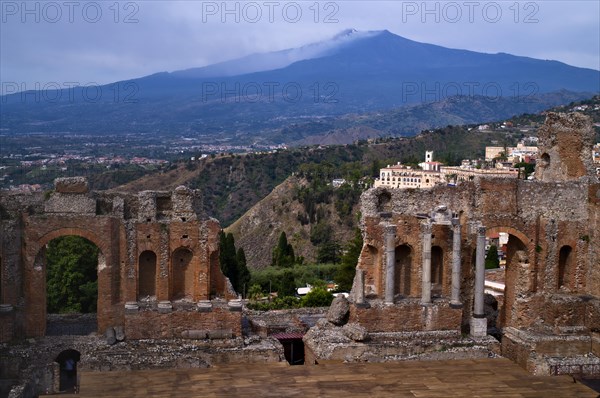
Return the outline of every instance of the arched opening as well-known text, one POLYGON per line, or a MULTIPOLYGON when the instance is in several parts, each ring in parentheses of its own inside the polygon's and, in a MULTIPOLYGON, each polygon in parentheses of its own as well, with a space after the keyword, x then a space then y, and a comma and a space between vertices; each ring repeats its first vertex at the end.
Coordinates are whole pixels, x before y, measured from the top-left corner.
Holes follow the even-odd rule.
POLYGON ((410 246, 406 245, 402 245, 395 248, 395 254, 396 261, 395 270, 395 294, 399 294, 405 297, 411 296, 411 292, 412 254, 412 250, 410 246))
POLYGON ((575 256, 571 246, 566 245, 561 247, 559 254, 558 272, 557 279, 557 289, 565 288, 569 288, 570 284, 569 275, 573 272, 575 265, 575 256))
POLYGON ((50 241, 38 256, 35 266, 45 271, 46 293, 46 335, 87 335, 97 330, 98 274, 98 266, 105 266, 105 259, 98 247, 90 241, 80 236, 69 235, 61 236, 50 241))
POLYGON ((530 247, 532 240, 518 230, 512 227, 492 227, 486 230, 485 261, 485 313, 488 320, 488 330, 496 330, 491 334, 498 333, 506 326, 517 326, 528 322, 527 316, 523 316, 523 312, 519 312, 515 307, 518 303, 516 299, 533 291, 535 284, 530 271, 530 247))
POLYGON ((172 268, 173 287, 172 296, 174 300, 182 299, 193 300, 194 282, 194 269, 191 263, 193 258, 193 254, 192 251, 186 248, 179 248, 173 252, 172 259, 172 268))
POLYGON ((80 352, 72 349, 62 351, 57 357, 53 360, 59 364, 59 391, 65 393, 78 393, 78 388, 77 365, 80 360, 80 352))
POLYGON ((383 191, 378 195, 377 200, 377 208, 378 212, 389 212, 391 209, 391 194, 387 191, 383 191))
POLYGON ((368 243, 361 252, 359 261, 364 272, 364 293, 366 298, 373 298, 382 292, 381 285, 381 274, 383 271, 381 267, 381 257, 378 249, 368 243))
POLYGON ((516 286, 521 283, 518 280, 520 267, 529 264, 529 256, 526 245, 518 238, 514 235, 510 234, 508 238, 506 256, 506 266, 504 288, 504 297, 503 304, 499 311, 499 315, 498 326, 502 327, 510 325, 513 317, 512 313, 517 295, 517 288, 520 290, 527 290, 527 286, 516 286))
POLYGON ((210 254, 209 262, 210 260, 210 284, 209 299, 217 297, 218 293, 223 291, 223 287, 221 281, 223 280, 219 277, 221 273, 219 261, 219 252, 215 251, 210 254))
POLYGON ((540 166, 544 167, 548 167, 550 164, 551 159, 549 154, 547 153, 543 153, 541 156, 541 162, 540 166))
POLYGON ((433 246, 431 250, 431 286, 432 296, 439 297, 442 295, 443 273, 443 263, 444 257, 442 248, 438 246, 433 246))
POLYGON ((153 251, 147 250, 141 253, 139 257, 138 268, 138 300, 145 299, 153 300, 156 299, 156 290, 157 258, 156 254, 153 251))

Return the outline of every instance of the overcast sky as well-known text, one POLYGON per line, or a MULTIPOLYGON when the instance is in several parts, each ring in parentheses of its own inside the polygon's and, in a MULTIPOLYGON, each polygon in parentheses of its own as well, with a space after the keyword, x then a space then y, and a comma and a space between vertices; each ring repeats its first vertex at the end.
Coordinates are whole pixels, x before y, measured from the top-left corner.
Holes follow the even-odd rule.
POLYGON ((0 80, 3 85, 16 83, 32 90, 36 84, 108 83, 164 71, 171 71, 207 65, 257 52, 264 52, 294 47, 326 39, 345 29, 370 30, 387 30, 410 39, 449 47, 492 53, 503 52, 537 58, 558 60, 571 65, 600 70, 600 1, 458 1, 454 2, 390 1, 234 1, 88 1, 60 0, 52 2, 0 0, 0 80))

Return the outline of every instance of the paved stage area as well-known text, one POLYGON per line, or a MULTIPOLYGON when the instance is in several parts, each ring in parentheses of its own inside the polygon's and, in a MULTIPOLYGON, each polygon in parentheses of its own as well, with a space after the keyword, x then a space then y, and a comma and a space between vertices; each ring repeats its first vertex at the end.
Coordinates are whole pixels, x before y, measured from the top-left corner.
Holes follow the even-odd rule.
POLYGON ((312 366, 288 366, 284 363, 254 364, 227 364, 205 369, 184 369, 119 372, 90 372, 81 374, 80 397, 302 397, 495 397, 582 397, 597 398, 599 394, 568 376, 548 377, 533 376, 507 359, 481 359, 477 360, 438 361, 412 361, 391 363, 323 364, 312 366))

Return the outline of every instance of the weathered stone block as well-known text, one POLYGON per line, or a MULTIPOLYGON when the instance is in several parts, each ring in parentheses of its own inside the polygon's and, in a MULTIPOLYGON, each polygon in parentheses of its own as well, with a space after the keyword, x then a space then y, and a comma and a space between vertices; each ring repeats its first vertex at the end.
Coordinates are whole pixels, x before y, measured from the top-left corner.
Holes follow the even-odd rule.
POLYGON ((209 330, 208 333, 208 338, 211 339, 229 339, 233 337, 233 333, 231 329, 218 329, 216 330, 209 330))
POLYGON ((114 328, 112 327, 108 327, 105 332, 106 343, 109 345, 114 345, 117 341, 114 328))
POLYGON ((204 330, 186 330, 182 332, 181 336, 182 338, 193 339, 204 339, 208 338, 209 332, 210 331, 204 330))
POLYGON ((347 299, 343 296, 337 296, 333 301, 329 309, 327 316, 327 320, 332 323, 339 326, 344 324, 347 322, 349 314, 349 303, 347 299))
POLYGON ((53 193, 50 197, 44 204, 44 211, 48 213, 64 213, 79 214, 94 215, 96 211, 96 201, 92 198, 89 197, 84 194, 75 194, 53 193))
POLYGON ((470 333, 472 337, 483 337, 487 335, 487 319, 485 318, 476 318, 472 317, 470 323, 470 333))
POLYGON ((83 194, 88 193, 89 189, 87 179, 83 177, 66 177, 64 178, 58 178, 54 180, 55 191, 59 193, 79 194, 83 194))
POLYGON ((342 329, 344 335, 349 338, 355 341, 365 341, 368 335, 367 330, 363 327, 357 324, 353 323, 349 323, 344 325, 342 329))
POLYGON ((122 326, 116 326, 114 328, 116 340, 120 342, 125 340, 125 336, 124 327, 122 326))

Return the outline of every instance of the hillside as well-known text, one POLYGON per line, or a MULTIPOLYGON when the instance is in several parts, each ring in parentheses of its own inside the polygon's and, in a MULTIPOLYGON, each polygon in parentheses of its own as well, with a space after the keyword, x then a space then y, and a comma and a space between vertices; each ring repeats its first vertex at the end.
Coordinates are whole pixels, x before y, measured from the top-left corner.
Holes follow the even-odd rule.
MULTIPOLYGON (((307 180, 292 176, 279 185, 266 197, 257 203, 241 217, 225 230, 235 236, 236 246, 245 248, 248 267, 256 269, 263 268, 271 264, 272 250, 276 245, 281 232, 285 232, 294 249, 297 256, 303 256, 306 262, 313 263, 317 258, 317 246, 311 243, 311 229, 315 228, 315 224, 303 224, 300 220, 301 216, 305 214, 305 207, 297 198, 297 189, 308 186, 307 180)), ((353 224, 349 225, 341 219, 335 208, 335 203, 333 202, 319 204, 319 211, 324 215, 324 219, 333 232, 332 239, 339 243, 345 243, 353 237, 353 224)), ((358 204, 352 210, 352 214, 356 213, 358 204)))
MULTIPOLYGON (((383 166, 401 161, 405 163, 417 163, 421 161, 426 150, 434 150, 436 159, 450 165, 459 163, 463 158, 478 158, 483 156, 486 145, 513 145, 525 135, 536 135, 536 129, 544 120, 544 114, 521 114, 510 119, 513 124, 513 128, 502 128, 500 123, 489 121, 490 131, 482 132, 475 129, 476 125, 452 126, 425 131, 413 138, 382 138, 370 142, 362 141, 347 145, 297 147, 270 153, 261 153, 208 157, 195 162, 187 161, 179 163, 174 169, 166 172, 148 174, 142 178, 116 188, 116 190, 135 192, 146 189, 168 190, 182 185, 201 190, 204 196, 204 207, 208 214, 218 219, 224 228, 230 225, 294 173, 309 164, 326 167, 330 174, 328 178, 345 178, 357 173, 363 177, 375 177, 383 166)), ((585 105, 583 112, 591 117, 596 124, 600 123, 600 96, 595 98, 551 109, 555 111, 568 112, 585 105)), ((600 142, 600 127, 596 127, 597 141, 600 142)), ((291 202, 291 196, 286 199, 291 202)))
POLYGON ((201 190, 204 197, 204 207, 208 214, 218 219, 224 227, 231 224, 295 172, 304 164, 334 165, 331 178, 342 178, 342 166, 357 163, 364 169, 362 173, 366 176, 376 177, 381 166, 399 161, 420 162, 426 149, 436 150, 436 158, 453 164, 464 158, 482 156, 485 146, 497 142, 515 143, 521 133, 517 132, 513 135, 504 131, 483 134, 474 131, 468 132, 465 127, 446 127, 432 132, 425 132, 414 138, 387 138, 371 143, 363 141, 348 145, 338 145, 322 147, 297 147, 272 153, 233 155, 226 154, 193 162, 189 161, 182 162, 170 171, 150 174, 119 187, 114 190, 133 192, 149 189, 167 190, 182 185, 201 190))

